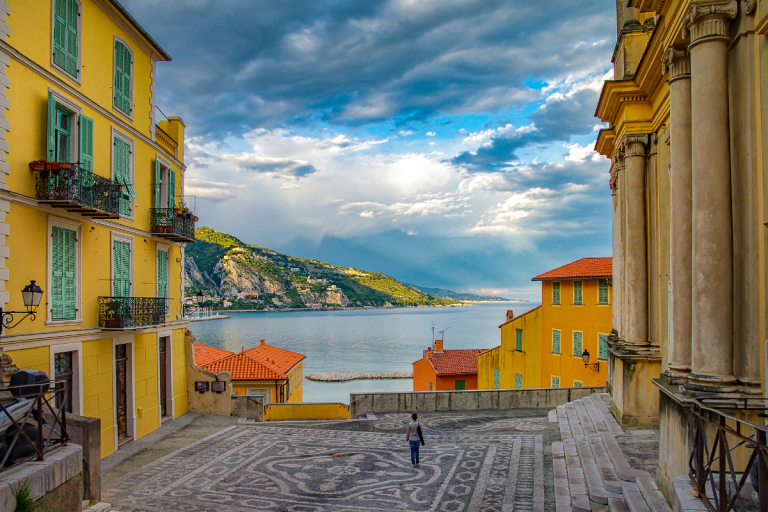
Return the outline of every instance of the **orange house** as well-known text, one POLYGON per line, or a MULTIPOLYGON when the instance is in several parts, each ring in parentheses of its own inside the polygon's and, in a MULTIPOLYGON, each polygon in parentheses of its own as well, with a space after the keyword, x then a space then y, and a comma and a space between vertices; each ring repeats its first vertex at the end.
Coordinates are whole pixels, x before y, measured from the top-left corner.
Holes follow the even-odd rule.
POLYGON ((421 391, 472 390, 477 389, 477 355, 487 349, 463 349, 443 350, 443 340, 435 340, 434 348, 430 347, 423 351, 423 358, 413 363, 413 391, 421 391))
POLYGON ((258 346, 236 353, 198 343, 194 345, 195 362, 199 368, 218 373, 224 371, 231 373, 234 393, 238 395, 264 395, 264 403, 302 403, 303 381, 303 364, 304 355, 267 344, 263 338, 258 346))

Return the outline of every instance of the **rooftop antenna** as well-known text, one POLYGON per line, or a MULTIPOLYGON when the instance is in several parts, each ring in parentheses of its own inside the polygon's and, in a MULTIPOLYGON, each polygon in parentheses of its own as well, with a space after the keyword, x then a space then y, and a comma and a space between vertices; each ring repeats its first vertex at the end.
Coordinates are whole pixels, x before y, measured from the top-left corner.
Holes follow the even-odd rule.
POLYGON ((435 335, 435 327, 434 322, 433 320, 432 325, 433 342, 432 344, 434 347, 435 335))
POLYGON ((445 331, 446 331, 451 328, 450 327, 446 327, 446 328, 440 331, 438 331, 438 334, 440 334, 443 341, 443 342, 445 341, 444 336, 445 331))

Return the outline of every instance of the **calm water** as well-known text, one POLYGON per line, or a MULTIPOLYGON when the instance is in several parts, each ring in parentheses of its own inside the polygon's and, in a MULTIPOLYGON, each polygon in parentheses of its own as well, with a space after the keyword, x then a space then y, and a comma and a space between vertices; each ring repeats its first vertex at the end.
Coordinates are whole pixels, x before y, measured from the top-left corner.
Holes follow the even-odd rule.
MULTIPOLYGON (((500 343, 499 324, 505 320, 506 310, 511 309, 518 315, 538 305, 533 303, 487 303, 469 307, 437 308, 405 308, 362 310, 253 313, 230 313, 231 319, 191 323, 189 328, 203 343, 235 352, 255 346, 262 337, 270 344, 307 355, 304 361, 304 376, 321 372, 371 372, 412 371, 412 364, 432 342, 432 325, 436 332, 447 328, 444 335, 445 349, 468 348, 492 348, 500 343)), ((303 399, 307 402, 331 401, 349 403, 349 392, 380 391, 412 391, 412 380, 360 380, 341 383, 320 383, 304 379, 303 399)))

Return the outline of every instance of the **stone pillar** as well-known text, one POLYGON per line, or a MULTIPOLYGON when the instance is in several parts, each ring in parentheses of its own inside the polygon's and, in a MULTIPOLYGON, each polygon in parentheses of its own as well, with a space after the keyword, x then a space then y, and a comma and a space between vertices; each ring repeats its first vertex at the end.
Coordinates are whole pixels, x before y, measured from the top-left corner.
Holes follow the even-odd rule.
POLYGON ((647 157, 645 152, 650 138, 645 134, 633 134, 625 136, 625 158, 624 183, 626 203, 626 230, 624 242, 625 249, 623 262, 626 294, 624 301, 626 308, 623 337, 626 344, 643 347, 649 345, 648 332, 648 299, 646 199, 645 194, 647 157))
POLYGON ((670 243, 671 292, 670 337, 668 341, 668 368, 665 374, 674 382, 681 383, 689 376, 691 367, 692 289, 692 233, 691 228, 692 200, 691 167, 692 163, 691 114, 691 77, 689 56, 686 48, 670 47, 664 54, 662 60, 662 74, 669 72, 670 116, 670 243))
POLYGON ((683 36, 690 32, 690 45, 692 128, 692 367, 686 388, 692 391, 723 393, 738 391, 733 373, 733 298, 732 269, 733 255, 729 131, 728 75, 727 60, 730 20, 736 17, 738 6, 736 0, 714 2, 710 1, 694 1, 684 23, 683 36))
POLYGON ((621 209, 622 205, 620 199, 619 187, 623 179, 624 163, 624 156, 622 148, 617 148, 614 154, 610 185, 611 187, 613 203, 613 257, 612 266, 613 270, 612 287, 613 294, 612 299, 612 326, 620 335, 623 331, 622 316, 622 304, 623 296, 622 292, 624 283, 623 274, 623 256, 622 225, 623 219, 621 215, 621 209))

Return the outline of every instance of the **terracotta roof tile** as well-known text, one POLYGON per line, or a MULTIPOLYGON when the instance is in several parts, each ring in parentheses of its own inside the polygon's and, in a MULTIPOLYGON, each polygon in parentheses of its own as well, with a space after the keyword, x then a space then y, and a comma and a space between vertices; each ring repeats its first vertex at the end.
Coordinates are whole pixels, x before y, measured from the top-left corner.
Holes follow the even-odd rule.
POLYGON ((434 353, 434 359, 426 359, 430 364, 437 375, 470 374, 477 373, 477 361, 476 356, 488 349, 453 349, 442 351, 444 352, 434 353))
POLYGON ((240 352, 236 354, 229 352, 229 356, 208 363, 201 368, 218 373, 227 370, 232 376, 232 380, 250 381, 259 380, 277 380, 286 379, 288 371, 306 357, 301 354, 263 343, 258 346, 240 352))
POLYGON ((294 366, 306 357, 305 355, 270 345, 266 344, 262 344, 244 351, 248 356, 279 373, 286 374, 294 366))
POLYGON ((210 346, 199 343, 193 345, 195 361, 196 365, 202 368, 203 366, 215 361, 234 354, 234 353, 223 349, 210 346))
POLYGON ((612 257, 588 257, 573 262, 534 277, 532 281, 556 280, 561 279, 565 280, 585 278, 606 278, 612 276, 612 257))

